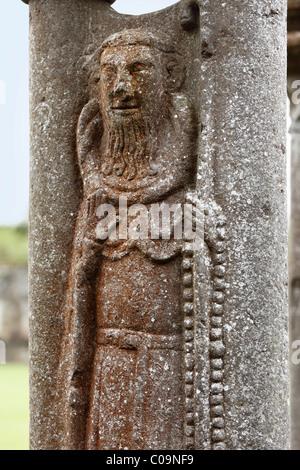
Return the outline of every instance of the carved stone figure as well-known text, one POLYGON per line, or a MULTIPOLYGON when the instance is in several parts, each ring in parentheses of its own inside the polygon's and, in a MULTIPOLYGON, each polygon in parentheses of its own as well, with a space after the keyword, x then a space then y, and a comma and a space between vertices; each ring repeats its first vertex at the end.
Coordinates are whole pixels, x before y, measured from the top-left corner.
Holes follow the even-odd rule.
MULTIPOLYGON (((184 346, 184 298, 187 308, 192 305, 193 296, 192 275, 185 271, 192 270, 192 258, 184 260, 189 268, 183 268, 183 242, 175 237, 173 231, 169 240, 138 236, 134 238, 110 237, 104 241, 97 234, 97 208, 104 204, 112 204, 118 213, 120 197, 126 198, 129 207, 138 204, 148 205, 163 202, 168 205, 183 204, 187 193, 193 188, 195 130, 195 118, 186 98, 180 91, 184 76, 178 53, 168 41, 147 31, 127 30, 109 37, 97 52, 100 75, 98 95, 85 106, 80 115, 77 132, 77 149, 84 190, 84 196, 78 219, 66 309, 65 335, 58 384, 62 383, 65 388, 63 404, 63 418, 67 440, 66 447, 93 449, 182 449, 192 447, 193 431, 189 431, 190 445, 186 441, 186 412, 190 411, 189 423, 193 430, 193 410, 186 410, 184 346)), ((189 398, 194 394, 193 381, 188 379, 189 398)), ((188 341, 193 341, 192 329, 188 322, 188 341)), ((187 377, 193 376, 193 365, 187 371, 187 377)), ((192 342, 187 350, 191 353, 192 342)), ((118 229, 123 225, 119 219, 118 229)))
POLYGON ((286 77, 286 1, 280 0, 237 2, 182 0, 166 9, 143 15, 124 15, 111 8, 112 0, 27 1, 30 11, 31 139, 30 268, 29 297, 30 329, 31 449, 67 449, 283 449, 288 447, 287 266, 285 155, 286 77), (175 218, 169 238, 144 236, 143 221, 153 222, 151 206, 174 207, 201 201, 205 212, 204 242, 199 250, 194 252, 187 237, 178 238, 175 218), (116 214, 115 222, 108 214, 116 214))

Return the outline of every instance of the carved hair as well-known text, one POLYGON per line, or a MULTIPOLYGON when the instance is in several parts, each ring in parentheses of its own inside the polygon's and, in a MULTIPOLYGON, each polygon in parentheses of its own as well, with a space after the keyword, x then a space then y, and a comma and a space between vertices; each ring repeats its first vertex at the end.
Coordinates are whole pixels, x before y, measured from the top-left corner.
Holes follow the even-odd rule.
POLYGON ((132 29, 121 31, 110 36, 103 42, 101 46, 95 49, 95 45, 88 48, 84 57, 83 68, 88 74, 89 79, 90 96, 96 98, 98 90, 98 84, 100 77, 99 63, 103 51, 109 47, 118 47, 134 45, 137 46, 146 46, 150 48, 158 50, 162 53, 163 62, 166 72, 166 86, 169 92, 177 92, 181 87, 185 78, 185 68, 183 64, 181 55, 168 38, 160 34, 155 34, 148 30, 132 29))
POLYGON ((162 52, 167 53, 176 53, 175 48, 170 44, 169 39, 160 35, 154 35, 151 31, 147 30, 132 29, 130 30, 126 30, 116 33, 112 35, 104 41, 100 49, 99 54, 99 59, 105 49, 109 47, 130 46, 130 45, 137 46, 146 46, 157 49, 162 52))

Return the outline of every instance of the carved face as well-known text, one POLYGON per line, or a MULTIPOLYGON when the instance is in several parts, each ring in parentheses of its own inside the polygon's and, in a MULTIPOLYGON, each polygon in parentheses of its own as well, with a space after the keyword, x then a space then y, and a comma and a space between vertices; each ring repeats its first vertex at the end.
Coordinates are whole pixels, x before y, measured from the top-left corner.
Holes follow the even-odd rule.
POLYGON ((139 45, 126 45, 118 47, 109 47, 104 50, 101 57, 100 66, 101 75, 100 84, 100 101, 103 112, 114 118, 138 115, 142 112, 146 112, 149 117, 156 111, 161 111, 163 91, 163 72, 159 55, 156 51, 147 46, 139 45))

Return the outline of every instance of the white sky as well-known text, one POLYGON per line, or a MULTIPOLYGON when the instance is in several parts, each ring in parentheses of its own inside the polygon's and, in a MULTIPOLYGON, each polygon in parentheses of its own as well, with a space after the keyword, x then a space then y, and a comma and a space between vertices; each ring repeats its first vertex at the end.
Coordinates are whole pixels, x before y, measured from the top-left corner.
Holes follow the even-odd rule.
MULTIPOLYGON (((17 224, 27 219, 28 207, 29 179, 29 122, 28 63, 28 6, 20 0, 0 0, 0 131, 0 225, 17 224), (3 104, 3 84, 6 90, 5 104, 3 104)), ((176 1, 168 0, 153 0, 149 1, 133 0, 117 0, 113 6, 118 11, 122 13, 135 14, 147 13, 161 9, 176 3, 176 1)))
POLYGON ((29 134, 28 99, 28 6, 18 0, 0 0, 0 81, 5 83, 6 93, 6 104, 0 104, 0 225, 18 223, 27 219, 28 199, 29 134))

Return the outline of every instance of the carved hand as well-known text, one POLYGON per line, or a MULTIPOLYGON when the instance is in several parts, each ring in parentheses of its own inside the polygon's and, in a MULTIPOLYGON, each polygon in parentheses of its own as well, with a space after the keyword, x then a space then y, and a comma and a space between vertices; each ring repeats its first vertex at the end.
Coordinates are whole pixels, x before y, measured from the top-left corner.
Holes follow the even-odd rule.
POLYGON ((108 237, 113 235, 119 223, 119 219, 116 215, 116 212, 114 208, 109 202, 106 195, 104 194, 102 190, 98 190, 87 198, 86 218, 85 231, 85 237, 94 242, 100 243, 102 244, 108 237), (99 211, 101 205, 104 207, 99 211), (101 223, 105 218, 105 223, 101 223))
POLYGON ((101 219, 97 215, 97 209, 101 204, 105 204, 107 201, 101 190, 98 191, 89 196, 87 199, 85 230, 85 237, 92 241, 98 242, 102 242, 104 241, 97 237, 96 229, 98 224, 101 219))
POLYGON ((99 144, 102 132, 102 120, 99 107, 99 103, 97 99, 93 99, 84 107, 80 115, 77 128, 77 148, 79 163, 83 179, 89 171, 85 166, 89 163, 93 164, 93 158, 89 158, 94 150, 99 147, 99 144))

